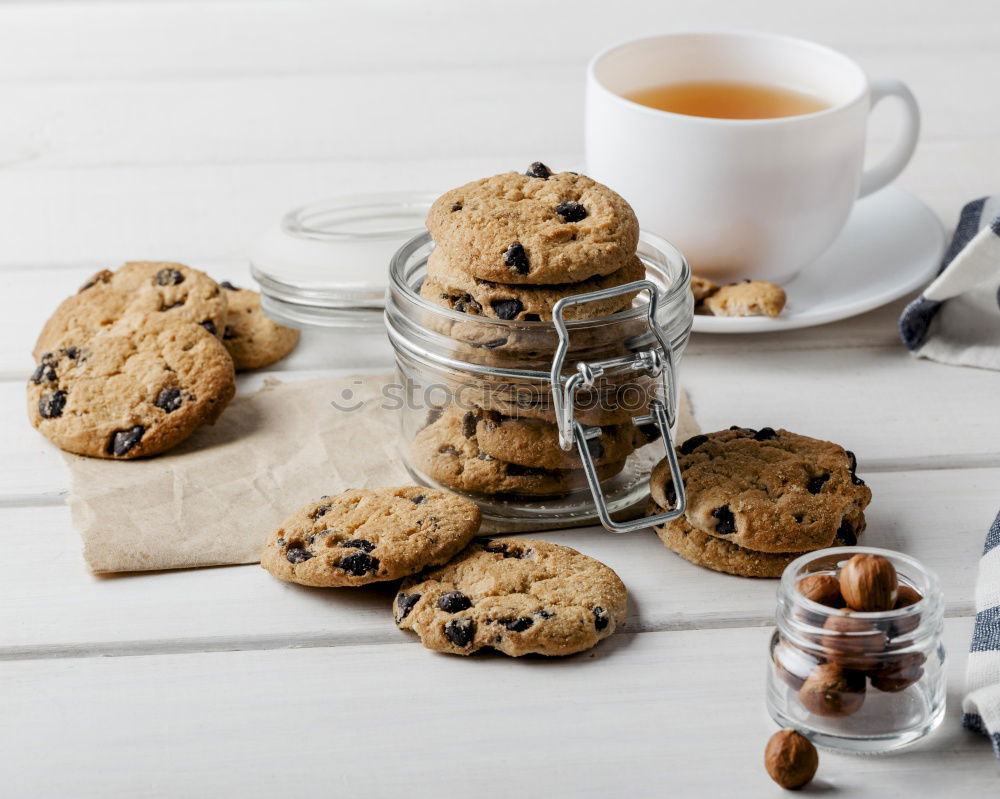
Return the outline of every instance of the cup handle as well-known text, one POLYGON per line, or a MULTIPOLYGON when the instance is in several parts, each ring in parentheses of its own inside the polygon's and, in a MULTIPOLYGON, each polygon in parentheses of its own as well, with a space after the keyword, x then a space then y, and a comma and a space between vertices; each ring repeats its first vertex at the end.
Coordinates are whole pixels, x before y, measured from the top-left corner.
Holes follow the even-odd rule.
POLYGON ((889 152, 881 162, 863 172, 858 197, 863 197, 888 185, 900 174, 912 157, 918 140, 920 125, 920 113, 918 104, 911 90, 901 81, 894 79, 881 79, 870 82, 870 110, 882 100, 888 97, 896 97, 902 100, 905 115, 901 135, 889 152))

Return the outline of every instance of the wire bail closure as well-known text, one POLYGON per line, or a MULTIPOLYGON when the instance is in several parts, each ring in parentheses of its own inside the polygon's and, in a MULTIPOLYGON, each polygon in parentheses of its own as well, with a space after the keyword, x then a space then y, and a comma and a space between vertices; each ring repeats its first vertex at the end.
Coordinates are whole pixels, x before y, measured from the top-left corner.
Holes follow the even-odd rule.
POLYGON ((553 307, 552 320, 558 333, 559 341, 550 372, 553 402, 558 428, 560 446, 567 451, 577 448, 600 521, 612 533, 628 533, 677 518, 686 510, 686 494, 671 435, 677 412, 677 390, 673 350, 656 321, 660 290, 652 281, 643 280, 611 288, 561 298, 553 307), (607 373, 617 371, 640 371, 660 380, 667 405, 655 398, 650 401, 649 414, 632 418, 636 426, 655 424, 661 433, 676 495, 675 507, 665 512, 633 520, 618 522, 612 519, 600 485, 596 467, 586 442, 602 434, 599 426, 584 427, 574 416, 575 396, 580 389, 593 389, 599 379, 607 373), (647 323, 659 347, 626 356, 590 362, 581 361, 576 364, 576 371, 568 376, 562 374, 570 342, 570 335, 564 316, 565 308, 638 292, 649 292, 647 323))

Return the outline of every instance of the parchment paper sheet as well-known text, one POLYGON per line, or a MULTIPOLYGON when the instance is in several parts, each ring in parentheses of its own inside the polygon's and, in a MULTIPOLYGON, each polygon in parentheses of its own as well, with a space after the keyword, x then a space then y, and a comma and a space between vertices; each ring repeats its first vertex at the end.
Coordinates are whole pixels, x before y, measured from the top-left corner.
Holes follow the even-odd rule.
MULTIPOLYGON (((140 571, 257 562, 265 536, 298 507, 321 496, 346 490, 413 483, 400 458, 398 412, 383 406, 381 389, 390 376, 338 377, 267 385, 259 391, 237 396, 215 426, 202 428, 185 442, 164 455, 146 460, 111 461, 66 455, 72 479, 70 506, 74 526, 83 538, 85 560, 94 572, 140 571), (331 405, 333 400, 356 409, 348 413, 331 405)), ((697 432, 686 401, 682 396, 679 441, 697 432)))

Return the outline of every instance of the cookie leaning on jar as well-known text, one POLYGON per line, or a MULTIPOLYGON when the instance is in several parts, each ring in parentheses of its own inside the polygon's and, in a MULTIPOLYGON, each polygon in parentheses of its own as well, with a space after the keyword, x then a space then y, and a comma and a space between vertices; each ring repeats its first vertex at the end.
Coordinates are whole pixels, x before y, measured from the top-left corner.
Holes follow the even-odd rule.
MULTIPOLYGON (((854 454, 835 444, 768 427, 757 430, 735 426, 727 430, 696 436, 682 443, 677 449, 687 497, 687 510, 682 517, 653 528, 667 547, 691 562, 718 571, 749 577, 778 577, 790 562, 803 553, 828 547, 854 545, 866 526, 864 511, 871 499, 871 491, 857 475, 854 454)), ((665 460, 654 469, 650 482, 652 514, 673 507, 676 497, 665 460)))

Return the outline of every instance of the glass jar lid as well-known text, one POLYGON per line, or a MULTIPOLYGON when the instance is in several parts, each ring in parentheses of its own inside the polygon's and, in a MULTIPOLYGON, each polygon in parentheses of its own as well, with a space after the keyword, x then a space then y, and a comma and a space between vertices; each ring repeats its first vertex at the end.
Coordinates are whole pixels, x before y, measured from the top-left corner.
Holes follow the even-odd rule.
POLYGON ((262 308, 267 315, 284 324, 296 327, 380 327, 389 279, 388 265, 395 251, 406 241, 423 230, 427 212, 436 195, 428 192, 383 192, 340 196, 304 205, 290 211, 266 233, 251 253, 251 271, 260 286, 262 308))

